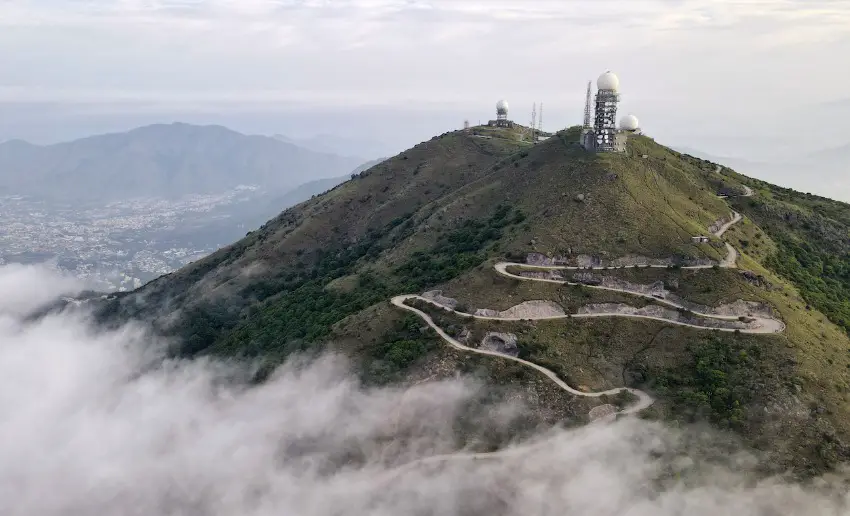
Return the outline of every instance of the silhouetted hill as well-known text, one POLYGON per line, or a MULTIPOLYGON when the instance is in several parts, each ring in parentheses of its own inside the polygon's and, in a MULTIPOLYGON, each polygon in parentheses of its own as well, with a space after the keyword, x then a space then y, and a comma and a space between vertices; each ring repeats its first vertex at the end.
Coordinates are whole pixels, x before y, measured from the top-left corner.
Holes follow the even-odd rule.
POLYGON ((98 200, 148 196, 172 197, 190 193, 207 193, 220 192, 241 185, 258 185, 273 191, 284 191, 310 180, 337 177, 347 173, 361 164, 362 160, 315 152, 268 137, 246 135, 218 126, 199 126, 175 123, 142 127, 125 133, 106 134, 48 146, 38 146, 14 140, 0 145, 0 192, 7 194, 23 194, 44 197, 58 197, 63 199, 98 200))

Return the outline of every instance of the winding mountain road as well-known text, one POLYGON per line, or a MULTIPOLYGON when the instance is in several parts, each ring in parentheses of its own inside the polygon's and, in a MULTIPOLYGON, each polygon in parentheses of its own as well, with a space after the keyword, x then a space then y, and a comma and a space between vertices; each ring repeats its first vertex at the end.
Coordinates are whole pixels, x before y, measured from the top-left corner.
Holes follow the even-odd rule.
MULTIPOLYGON (((607 316, 618 317, 630 317, 657 320, 673 324, 700 329, 707 329, 730 332, 740 331, 742 333, 764 334, 777 333, 783 331, 785 327, 784 323, 775 319, 765 317, 751 316, 755 320, 761 323, 761 327, 748 329, 716 328, 691 324, 658 317, 644 315, 612 313, 596 313, 592 314, 573 314, 541 317, 538 319, 552 319, 607 316)), ((598 285, 590 285, 562 280, 531 278, 520 276, 507 271, 508 267, 516 266, 525 268, 526 266, 519 264, 507 262, 500 262, 495 265, 495 270, 501 275, 520 280, 545 282, 566 285, 580 285, 587 288, 617 292, 644 298, 677 309, 689 309, 680 304, 644 293, 623 289, 598 285)), ((702 317, 721 320, 739 320, 738 316, 730 316, 690 311, 696 315, 702 317)), ((519 318, 507 318, 480 316, 471 316, 479 319, 500 320, 522 320, 519 318)), ((419 297, 435 305, 431 300, 419 297)), ((458 313, 468 316, 471 314, 458 313)))
MULTIPOLYGON (((637 397, 637 401, 620 412, 624 414, 636 413, 652 405, 654 399, 643 391, 626 387, 591 393, 578 390, 568 385, 551 370, 523 359, 495 351, 469 347, 449 335, 433 321, 428 314, 414 307, 407 305, 406 301, 416 299, 429 303, 443 310, 464 316, 484 320, 514 321, 523 320, 545 320, 582 317, 620 317, 650 319, 683 326, 718 331, 765 334, 782 332, 786 327, 782 321, 765 317, 752 317, 761 324, 758 328, 738 329, 701 326, 648 315, 609 312, 516 318, 511 318, 488 316, 478 316, 459 312, 416 294, 394 296, 391 301, 394 306, 418 315, 452 347, 458 350, 515 361, 540 372, 550 379, 561 389, 576 396, 595 397, 606 395, 615 395, 624 391, 630 392, 637 397)), ((561 284, 578 284, 560 280, 524 277, 508 272, 507 267, 518 267, 541 270, 593 270, 585 267, 532 265, 504 262, 499 262, 494 267, 498 274, 525 281, 537 281, 561 284)), ((610 287, 582 285, 586 287, 614 291, 646 298, 677 309, 685 309, 682 305, 646 294, 610 287)), ((718 265, 724 268, 735 268, 739 252, 726 242, 727 255, 718 265)), ((734 211, 732 219, 713 234, 719 238, 731 227, 742 220, 742 215, 734 211)), ((735 320, 739 317, 697 313, 698 316, 724 320, 735 320)), ((704 269, 711 268, 715 265, 695 265, 681 267, 685 269, 704 269)), ((465 458, 482 458, 493 454, 472 454, 465 458)), ((745 186, 744 196, 753 196, 752 189, 745 186)), ((621 267, 626 268, 648 267, 645 264, 621 267)), ((667 268, 667 265, 647 265, 653 268, 667 268)), ((424 460, 446 460, 439 457, 424 460)), ((721 168, 718 164, 716 172, 720 173, 721 168)))
MULTIPOLYGON (((637 402, 623 410, 623 413, 634 413, 648 407, 653 403, 653 399, 647 394, 639 390, 623 387, 592 393, 583 392, 568 385, 549 369, 520 358, 489 350, 469 347, 450 336, 444 330, 438 326, 428 314, 414 307, 404 304, 408 299, 415 299, 428 300, 416 295, 401 295, 391 299, 392 304, 402 309, 415 313, 421 318, 433 329, 452 347, 459 350, 515 361, 539 371, 550 379, 563 390, 577 396, 598 397, 605 395, 615 395, 625 390, 639 397, 637 402)), ((441 305, 434 305, 444 309, 441 305)))

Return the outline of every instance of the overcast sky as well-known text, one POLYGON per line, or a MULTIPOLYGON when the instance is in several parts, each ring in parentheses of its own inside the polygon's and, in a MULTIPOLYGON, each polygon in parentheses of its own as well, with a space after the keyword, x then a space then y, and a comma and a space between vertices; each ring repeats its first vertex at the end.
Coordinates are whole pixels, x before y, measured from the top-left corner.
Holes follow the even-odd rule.
POLYGON ((692 134, 721 149, 731 121, 742 133, 766 126, 772 129, 820 108, 821 103, 847 100, 850 68, 839 63, 850 53, 850 2, 841 0, 0 0, 0 113, 16 123, 23 135, 3 126, 0 138, 40 137, 35 115, 58 106, 79 116, 159 116, 214 116, 243 130, 269 131, 274 123, 238 118, 246 113, 276 113, 281 132, 356 134, 352 127, 326 127, 345 113, 366 116, 366 124, 387 125, 386 118, 369 118, 372 113, 398 114, 404 122, 386 133, 405 138, 461 125, 464 118, 486 120, 499 97, 509 99, 515 120, 527 121, 534 101, 545 102, 545 126, 556 128, 580 122, 585 82, 608 68, 620 74, 623 93, 622 109, 639 115, 645 128, 663 137, 692 134), (412 112, 422 117, 419 133, 412 112), (313 123, 303 117, 314 110, 313 123))

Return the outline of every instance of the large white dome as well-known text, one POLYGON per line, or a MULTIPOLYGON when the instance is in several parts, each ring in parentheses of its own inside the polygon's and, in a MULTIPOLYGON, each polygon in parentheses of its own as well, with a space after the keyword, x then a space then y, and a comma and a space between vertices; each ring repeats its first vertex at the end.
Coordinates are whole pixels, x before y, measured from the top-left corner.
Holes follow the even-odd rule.
POLYGON ((631 114, 628 114, 621 119, 620 124, 620 129, 628 131, 636 131, 639 127, 639 121, 637 117, 631 114))
POLYGON ((499 100, 496 105, 497 113, 503 114, 502 113, 506 114, 508 112, 509 106, 507 101, 505 100, 499 100))
POLYGON ((610 90, 617 91, 619 87, 619 80, 616 74, 610 71, 606 71, 604 74, 600 75, 597 81, 597 88, 601 90, 610 90))

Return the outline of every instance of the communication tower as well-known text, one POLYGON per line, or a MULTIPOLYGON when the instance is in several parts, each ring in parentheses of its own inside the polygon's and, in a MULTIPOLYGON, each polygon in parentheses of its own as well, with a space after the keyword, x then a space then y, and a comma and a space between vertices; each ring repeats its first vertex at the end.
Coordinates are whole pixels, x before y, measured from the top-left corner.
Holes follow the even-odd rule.
POLYGON ((637 117, 633 114, 629 114, 620 119, 620 130, 622 131, 635 133, 640 131, 639 121, 637 117))
POLYGON ((495 120, 490 120, 488 123, 489 126, 504 127, 513 127, 513 123, 508 118, 509 106, 506 100, 499 100, 496 105, 496 109, 497 115, 495 120))
POLYGON ((580 143, 586 150, 594 152, 625 152, 626 148, 627 131, 618 131, 616 119, 619 96, 619 79, 614 73, 607 71, 597 79, 597 92, 593 104, 591 102, 591 84, 588 84, 583 126, 580 139, 580 143))
POLYGON ((617 105, 619 101, 619 80, 616 75, 608 70, 598 78, 594 122, 595 144, 595 150, 601 152, 611 152, 618 151, 617 138, 617 105))
POLYGON ((541 101, 539 116, 538 121, 538 125, 537 129, 538 131, 538 136, 541 132, 542 134, 543 113, 543 104, 541 101))
POLYGON ((536 142, 536 132, 537 110, 536 103, 534 103, 532 112, 531 121, 529 128, 530 134, 530 139, 531 143, 536 142))
POLYGON ((588 81, 587 87, 586 98, 586 103, 585 107, 583 125, 583 129, 588 130, 592 128, 592 100, 591 81, 588 81))
POLYGON ((500 122, 507 122, 508 118, 509 105, 506 100, 501 100, 497 102, 497 115, 496 120, 500 122))

